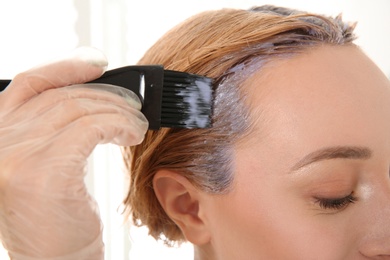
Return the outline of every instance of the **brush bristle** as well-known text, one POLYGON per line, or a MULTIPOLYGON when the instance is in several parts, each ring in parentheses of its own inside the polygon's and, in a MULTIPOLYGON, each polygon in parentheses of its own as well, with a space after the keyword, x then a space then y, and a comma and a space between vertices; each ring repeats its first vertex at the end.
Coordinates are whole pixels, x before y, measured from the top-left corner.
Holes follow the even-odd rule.
POLYGON ((161 125, 163 127, 196 128, 206 128, 211 126, 212 100, 213 100, 212 79, 193 74, 181 72, 165 70, 164 73, 164 78, 162 98, 161 125))

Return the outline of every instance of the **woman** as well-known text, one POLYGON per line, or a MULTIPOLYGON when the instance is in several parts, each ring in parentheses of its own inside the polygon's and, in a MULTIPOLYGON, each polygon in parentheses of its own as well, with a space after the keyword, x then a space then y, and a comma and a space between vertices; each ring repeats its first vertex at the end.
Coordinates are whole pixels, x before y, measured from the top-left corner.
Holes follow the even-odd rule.
MULTIPOLYGON (((140 64, 162 63, 167 68, 195 73, 215 78, 213 126, 208 129, 164 129, 148 132, 140 145, 129 148, 141 140, 146 124, 134 106, 130 107, 117 96, 88 91, 88 104, 93 104, 95 114, 101 111, 99 107, 104 106, 103 114, 119 118, 124 127, 104 126, 100 120, 87 119, 79 115, 89 115, 80 103, 72 102, 67 108, 79 108, 74 115, 83 119, 80 124, 55 124, 53 129, 69 130, 92 129, 89 135, 82 136, 73 143, 70 135, 46 134, 38 150, 29 146, 27 164, 15 164, 20 150, 1 149, 8 158, 14 167, 2 168, 2 209, 1 234, 15 259, 53 258, 60 256, 64 259, 98 259, 102 257, 101 226, 82 184, 82 168, 91 149, 100 141, 113 141, 127 147, 123 149, 131 176, 130 192, 125 202, 136 223, 149 226, 151 235, 170 244, 187 240, 195 245, 195 259, 390 259, 389 185, 390 145, 390 82, 353 42, 353 27, 342 22, 340 18, 334 19, 271 6, 264 6, 245 10, 223 10, 206 12, 191 18, 170 31, 147 52, 140 64), (66 155, 49 152, 60 144, 66 155), (47 231, 34 234, 36 222, 47 231), (28 174, 39 169, 36 179, 28 174), (60 180, 52 171, 62 172, 60 180), (41 211, 47 219, 40 221, 41 211), (73 214, 77 216, 74 221, 68 221, 73 214), (33 205, 33 209, 26 206, 26 201, 33 205), (106 106, 112 102, 116 107, 106 106)), ((42 91, 50 86, 63 87, 66 83, 46 80, 37 85, 42 87, 30 95, 40 100, 54 96, 84 98, 85 90, 66 88, 62 94, 57 91, 42 91)), ((32 108, 34 99, 23 97, 1 110, 8 112, 5 122, 13 122, 19 107, 32 108)), ((99 70, 87 73, 90 66, 83 69, 88 78, 68 79, 67 84, 83 82, 98 76, 99 70)), ((23 84, 23 74, 2 95, 17 95, 17 87, 23 84)), ((37 111, 51 111, 50 106, 45 106, 37 111)), ((65 118, 68 112, 58 117, 65 118)))
POLYGON ((245 10, 222 10, 205 12, 191 18, 170 31, 145 54, 139 64, 162 64, 167 68, 205 75, 216 79, 213 122, 213 128, 196 130, 180 129, 164 129, 148 132, 143 142, 138 146, 125 148, 124 152, 131 178, 129 193, 125 203, 136 224, 148 226, 151 235, 170 244, 187 240, 195 245, 195 259, 343 259, 390 258, 390 221, 388 217, 390 193, 389 169, 390 161, 390 94, 389 81, 353 42, 353 25, 344 24, 339 17, 334 19, 271 6, 263 6, 245 10))

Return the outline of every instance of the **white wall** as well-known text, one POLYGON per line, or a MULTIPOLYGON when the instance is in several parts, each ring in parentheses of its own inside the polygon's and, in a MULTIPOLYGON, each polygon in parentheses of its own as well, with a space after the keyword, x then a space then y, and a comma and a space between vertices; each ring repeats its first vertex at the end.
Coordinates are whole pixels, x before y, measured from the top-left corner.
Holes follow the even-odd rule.
POLYGON ((128 54, 129 61, 134 62, 140 58, 143 52, 166 31, 174 25, 191 15, 198 12, 210 9, 217 9, 227 7, 247 8, 255 5, 272 4, 295 8, 334 16, 342 13, 345 20, 352 21, 358 21, 356 32, 359 37, 357 43, 363 47, 371 58, 374 59, 387 75, 390 75, 390 1, 386 0, 332 0, 322 1, 300 0, 211 0, 183 1, 177 0, 155 1, 148 0, 144 1, 133 1, 129 6, 128 20, 129 44, 131 50, 128 54), (140 44, 138 39, 142 39, 142 44, 140 44))
MULTIPOLYGON (((279 5, 332 15, 343 13, 345 20, 358 21, 356 32, 359 37, 357 42, 385 73, 390 76, 390 0, 331 0, 323 1, 301 0, 202 0, 191 1, 175 0, 144 0, 140 1, 124 0, 14 0, 0 2, 0 31, 1 35, 0 52, 0 78, 11 78, 17 73, 68 51, 79 45, 91 45, 103 50, 107 54, 111 68, 135 63, 142 55, 163 33, 187 17, 201 11, 226 7, 248 8, 254 5, 269 4, 279 5)), ((128 259, 129 241, 126 231, 128 228, 119 223, 121 219, 116 210, 125 191, 122 169, 119 163, 120 155, 115 146, 98 146, 92 157, 90 165, 95 174, 89 174, 87 180, 101 207, 103 221, 106 227, 105 236, 107 247, 106 259, 128 259)), ((146 236, 146 229, 131 229, 132 242, 130 259, 191 259, 191 248, 187 245, 174 253, 146 236)), ((0 259, 6 259, 3 253, 0 249, 0 259)))
POLYGON ((163 33, 176 24, 191 15, 204 10, 228 7, 248 8, 254 5, 273 4, 297 8, 332 15, 343 13, 345 20, 358 21, 356 32, 359 36, 358 42, 386 73, 390 75, 390 9, 390 0, 329 0, 325 1, 295 0, 200 0, 193 1, 169 0, 162 1, 154 0, 133 1, 129 0, 58 0, 54 1, 46 0, 15 0, 0 2, 0 31, 1 35, 0 54, 0 77, 12 77, 16 73, 71 49, 79 44, 75 29, 75 24, 78 19, 83 21, 86 32, 82 36, 82 44, 86 44, 89 33, 93 34, 89 42, 109 53, 110 67, 136 62, 150 45, 158 39, 163 33), (92 15, 84 13, 78 17, 73 2, 78 6, 93 6, 92 15), (115 39, 106 35, 121 33, 121 39, 115 39), (86 21, 93 21, 91 25, 86 25, 86 21), (118 58, 118 51, 122 53, 118 58), (118 23, 122 25, 112 26, 118 23))

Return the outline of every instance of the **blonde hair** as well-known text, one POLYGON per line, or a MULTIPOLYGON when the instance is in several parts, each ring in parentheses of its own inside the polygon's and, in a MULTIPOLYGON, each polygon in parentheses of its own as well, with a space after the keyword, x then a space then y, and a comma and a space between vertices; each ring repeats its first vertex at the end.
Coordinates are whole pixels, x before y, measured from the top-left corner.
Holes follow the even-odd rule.
POLYGON ((182 174, 198 188, 209 193, 218 194, 228 192, 234 178, 232 154, 233 145, 249 131, 251 123, 249 110, 243 101, 248 93, 240 88, 248 73, 261 69, 261 65, 278 57, 284 57, 298 53, 308 48, 325 44, 340 45, 351 43, 354 39, 353 32, 354 26, 342 22, 341 17, 332 18, 269 5, 252 8, 248 10, 226 9, 203 12, 188 19, 168 32, 152 46, 138 64, 162 64, 167 69, 183 71, 215 78, 214 90, 215 92, 212 122, 213 126, 208 129, 173 129, 163 128, 157 131, 150 130, 141 144, 135 147, 123 147, 123 155, 130 174, 130 185, 128 195, 124 202, 128 212, 137 226, 146 225, 149 229, 150 235, 157 239, 162 239, 168 244, 184 241, 183 234, 177 225, 169 218, 160 205, 154 193, 152 182, 155 173, 161 169, 167 169, 182 174))

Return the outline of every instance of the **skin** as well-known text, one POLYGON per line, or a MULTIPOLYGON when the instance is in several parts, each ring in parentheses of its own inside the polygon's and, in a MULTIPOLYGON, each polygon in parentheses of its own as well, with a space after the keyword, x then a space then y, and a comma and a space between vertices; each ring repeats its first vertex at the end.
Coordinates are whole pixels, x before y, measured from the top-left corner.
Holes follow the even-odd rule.
POLYGON ((165 208, 182 229, 186 237, 195 244, 195 259, 314 259, 318 260, 373 259, 390 259, 390 185, 389 176, 390 154, 390 85, 388 80, 378 68, 357 46, 322 46, 288 59, 273 62, 245 81, 245 86, 250 94, 248 102, 251 108, 254 125, 253 132, 235 147, 235 179, 233 189, 230 193, 216 196, 193 191, 181 178, 175 180, 187 188, 189 201, 198 201, 190 214, 198 218, 187 220, 183 215, 175 220, 175 212, 164 205, 164 199, 159 198, 165 208), (203 227, 196 230, 189 228, 191 221, 203 227))

